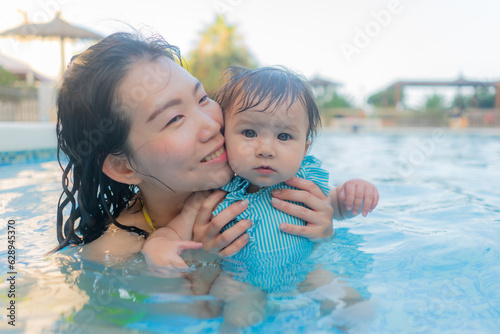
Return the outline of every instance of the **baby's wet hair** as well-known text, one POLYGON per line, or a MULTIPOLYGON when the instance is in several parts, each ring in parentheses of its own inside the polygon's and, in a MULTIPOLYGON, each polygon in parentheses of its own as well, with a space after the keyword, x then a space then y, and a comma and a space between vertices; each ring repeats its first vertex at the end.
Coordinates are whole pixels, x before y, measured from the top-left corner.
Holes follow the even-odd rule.
POLYGON ((224 71, 223 76, 225 82, 219 90, 214 98, 220 105, 225 115, 234 106, 237 100, 240 104, 237 110, 232 112, 242 112, 246 110, 254 108, 264 102, 268 103, 264 106, 264 111, 271 107, 275 108, 287 103, 287 108, 291 107, 297 99, 302 103, 308 115, 309 124, 307 135, 307 139, 312 140, 317 134, 321 126, 321 119, 319 113, 310 84, 305 78, 294 72, 284 67, 265 67, 254 69, 250 69, 239 66, 230 66, 224 71))

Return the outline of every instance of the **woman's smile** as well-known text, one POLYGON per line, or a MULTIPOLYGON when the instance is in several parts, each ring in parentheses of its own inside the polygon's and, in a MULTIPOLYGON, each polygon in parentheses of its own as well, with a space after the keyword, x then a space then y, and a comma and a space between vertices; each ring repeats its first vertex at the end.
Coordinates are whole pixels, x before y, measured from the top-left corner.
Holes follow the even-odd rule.
POLYGON ((223 162, 227 161, 227 156, 226 151, 224 146, 221 146, 220 148, 215 151, 215 152, 210 154, 201 160, 202 163, 209 162, 217 163, 218 162, 223 162))

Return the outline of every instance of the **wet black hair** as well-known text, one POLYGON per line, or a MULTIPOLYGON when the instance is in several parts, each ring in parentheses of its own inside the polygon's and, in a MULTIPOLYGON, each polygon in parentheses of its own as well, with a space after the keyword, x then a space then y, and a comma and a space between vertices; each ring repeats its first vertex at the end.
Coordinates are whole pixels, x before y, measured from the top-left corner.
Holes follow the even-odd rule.
POLYGON ((119 183, 106 176, 102 170, 105 159, 110 154, 130 157, 131 153, 127 146, 127 140, 131 126, 130 121, 120 107, 117 88, 121 81, 135 63, 154 61, 162 57, 167 57, 183 64, 179 49, 168 43, 160 36, 145 37, 139 33, 126 33, 122 32, 110 35, 80 54, 73 57, 63 77, 57 100, 57 120, 58 160, 63 170, 62 181, 63 190, 58 203, 57 214, 57 238, 60 245, 54 250, 59 250, 70 244, 88 243, 102 235, 111 222, 118 225, 115 219, 137 195, 138 188, 134 185, 119 183))
POLYGON ((287 109, 298 99, 307 111, 309 123, 307 135, 307 139, 312 140, 317 134, 321 126, 321 119, 319 113, 310 84, 305 78, 294 72, 284 67, 263 67, 255 69, 250 69, 239 66, 230 66, 224 71, 223 76, 225 82, 216 94, 214 98, 220 105, 225 115, 235 105, 236 101, 240 101, 241 105, 238 105, 238 110, 232 112, 241 112, 255 107, 264 102, 267 103, 263 110, 267 110, 270 107, 276 107, 287 103, 287 109))

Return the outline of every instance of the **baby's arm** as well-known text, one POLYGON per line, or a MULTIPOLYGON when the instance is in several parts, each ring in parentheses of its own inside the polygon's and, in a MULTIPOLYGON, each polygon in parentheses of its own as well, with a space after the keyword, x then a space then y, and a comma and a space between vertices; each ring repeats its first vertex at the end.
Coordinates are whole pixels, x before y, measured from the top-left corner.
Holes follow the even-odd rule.
POLYGON ((157 230, 149 236, 144 245, 142 252, 151 270, 162 274, 169 273, 173 270, 186 269, 188 267, 180 255, 184 249, 198 249, 202 247, 201 243, 191 241, 193 232, 193 228, 197 213, 202 203, 203 196, 196 194, 192 194, 185 203, 180 214, 168 223, 168 225, 157 230))
POLYGON ((359 179, 352 179, 338 186, 330 191, 330 195, 332 206, 334 209, 334 219, 341 220, 349 218, 358 215, 360 210, 362 207, 362 215, 365 216, 377 206, 379 200, 379 196, 377 188, 369 182, 359 179))

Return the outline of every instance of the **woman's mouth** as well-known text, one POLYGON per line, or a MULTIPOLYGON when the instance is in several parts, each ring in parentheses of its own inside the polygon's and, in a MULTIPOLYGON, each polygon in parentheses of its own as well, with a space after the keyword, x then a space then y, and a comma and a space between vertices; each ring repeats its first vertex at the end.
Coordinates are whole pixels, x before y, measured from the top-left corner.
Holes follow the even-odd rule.
POLYGON ((222 147, 213 153, 207 156, 200 161, 203 162, 208 162, 216 159, 223 155, 225 152, 225 148, 223 145, 222 147))

